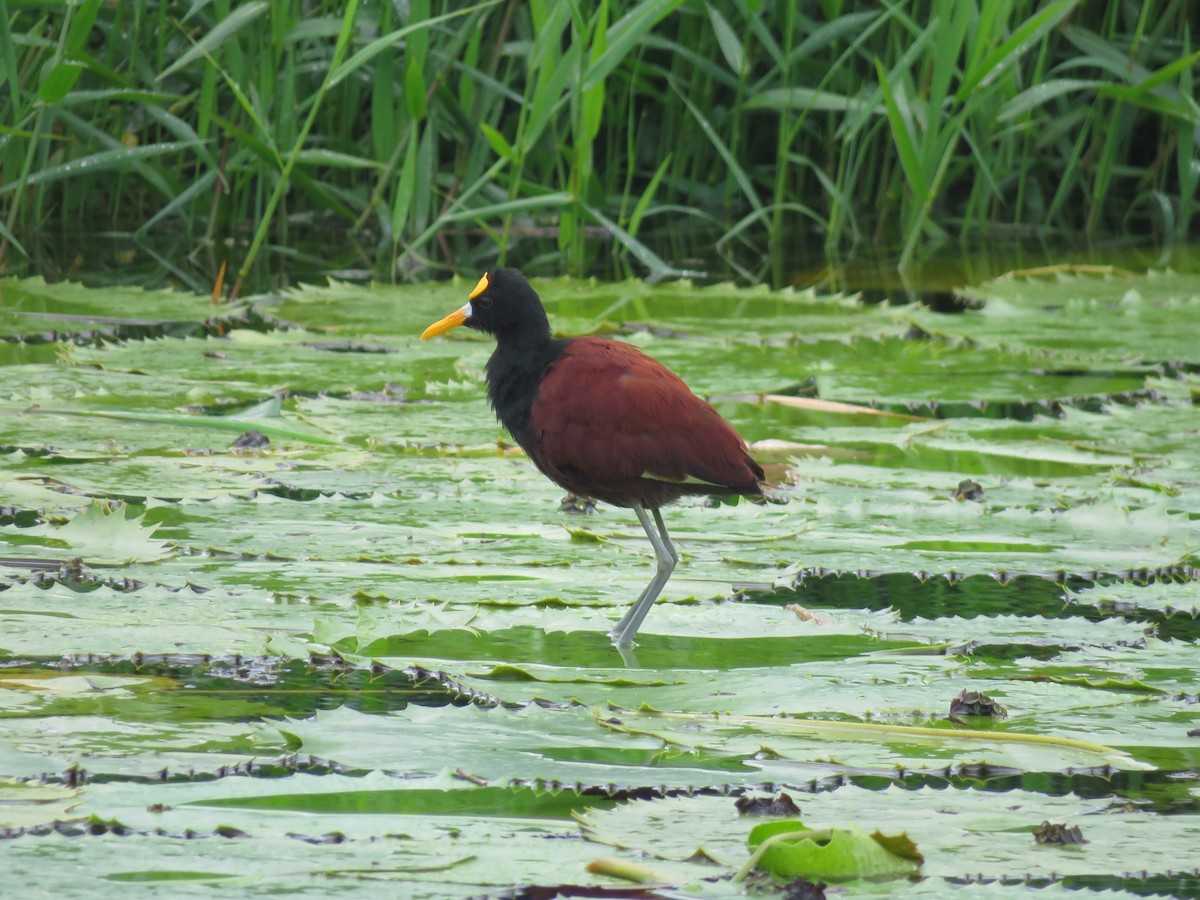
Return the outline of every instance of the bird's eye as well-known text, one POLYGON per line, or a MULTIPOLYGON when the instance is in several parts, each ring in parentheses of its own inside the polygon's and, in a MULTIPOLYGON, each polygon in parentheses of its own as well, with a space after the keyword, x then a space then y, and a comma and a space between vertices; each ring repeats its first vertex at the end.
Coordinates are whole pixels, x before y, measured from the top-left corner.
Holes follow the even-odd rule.
POLYGON ((492 305, 492 298, 486 295, 483 295, 475 299, 474 303, 481 309, 489 309, 492 305))

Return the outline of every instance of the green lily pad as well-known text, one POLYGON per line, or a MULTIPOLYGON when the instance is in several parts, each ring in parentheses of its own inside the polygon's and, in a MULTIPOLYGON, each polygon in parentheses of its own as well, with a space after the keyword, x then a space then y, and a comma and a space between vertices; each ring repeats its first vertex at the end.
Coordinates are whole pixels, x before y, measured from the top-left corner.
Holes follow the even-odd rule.
POLYGON ((636 344, 677 371, 747 438, 771 477, 766 502, 713 506, 698 498, 663 511, 682 561, 631 648, 615 650, 606 634, 654 574, 654 555, 631 511, 567 503, 504 434, 487 403, 484 370, 493 343, 465 329, 422 343, 422 328, 464 302, 473 278, 440 284, 301 287, 253 300, 256 313, 213 305, 207 296, 4 280, 0 330, 0 769, 7 889, 74 895, 80 870, 116 887, 147 882, 175 894, 305 893, 322 884, 346 895, 440 897, 557 889, 624 889, 618 869, 588 865, 615 846, 619 865, 648 860, 671 892, 704 897, 739 897, 749 824, 733 807, 736 796, 787 789, 813 829, 904 831, 926 857, 918 880, 846 883, 848 893, 894 897, 989 897, 1095 889, 1187 895, 1196 836, 1200 457, 1196 415, 1200 278, 1157 272, 1143 276, 1010 278, 963 290, 979 302, 959 315, 801 291, 548 280, 537 283, 558 332, 607 334, 636 344), (991 696, 1009 716, 955 722, 950 704, 960 694, 991 696), (1044 821, 1081 829, 1087 845, 1037 845, 1032 833, 1044 821), (270 443, 234 447, 253 428, 270 443))
POLYGON ((751 830, 746 842, 754 852, 742 871, 755 868, 787 880, 800 877, 841 881, 856 879, 886 880, 913 875, 918 872, 923 857, 906 834, 884 836, 878 831, 871 835, 854 825, 837 826, 815 829, 804 826, 800 821, 765 822, 751 830))

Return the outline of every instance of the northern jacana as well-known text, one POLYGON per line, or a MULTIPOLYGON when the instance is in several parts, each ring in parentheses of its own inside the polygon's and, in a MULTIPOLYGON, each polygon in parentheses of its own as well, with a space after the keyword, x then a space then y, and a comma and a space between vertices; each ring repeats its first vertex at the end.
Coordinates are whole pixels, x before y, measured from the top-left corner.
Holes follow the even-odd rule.
POLYGON ((629 645, 679 560, 659 509, 685 495, 760 495, 763 469, 751 458, 742 439, 713 407, 693 394, 679 377, 632 345, 597 337, 554 338, 540 298, 522 274, 514 269, 497 268, 484 275, 471 292, 467 304, 425 329, 422 341, 462 325, 495 336, 497 346, 486 366, 487 394, 499 420, 542 473, 565 490, 634 510, 653 547, 658 567, 649 584, 609 634, 616 646, 629 645))

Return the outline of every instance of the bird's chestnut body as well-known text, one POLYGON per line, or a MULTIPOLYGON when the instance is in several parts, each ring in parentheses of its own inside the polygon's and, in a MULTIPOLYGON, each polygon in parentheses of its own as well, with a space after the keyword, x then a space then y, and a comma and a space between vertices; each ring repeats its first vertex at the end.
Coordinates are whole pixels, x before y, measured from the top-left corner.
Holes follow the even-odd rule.
POLYGON ((680 378, 630 344, 593 337, 581 337, 566 341, 546 370, 524 424, 501 419, 544 475, 569 491, 624 507, 658 508, 686 494, 758 493, 762 470, 750 458, 740 437, 710 405, 694 395, 680 378))

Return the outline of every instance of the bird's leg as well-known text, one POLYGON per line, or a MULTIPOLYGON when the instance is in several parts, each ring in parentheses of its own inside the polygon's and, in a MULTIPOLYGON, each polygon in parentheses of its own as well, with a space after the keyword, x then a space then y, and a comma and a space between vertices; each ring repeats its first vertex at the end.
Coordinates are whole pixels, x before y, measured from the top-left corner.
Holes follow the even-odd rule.
MULTIPOLYGON (((656 575, 630 607, 619 623, 611 630, 610 635, 616 644, 625 644, 630 641, 665 583, 665 577, 651 595, 652 589, 658 576, 657 572, 656 575), (623 634, 627 634, 627 639, 623 641, 618 638, 623 634), (630 626, 631 622, 635 621, 635 615, 637 624, 630 626), (651 599, 646 599, 649 594, 651 599)), ((642 525, 654 548, 659 570, 663 567, 663 553, 642 507, 635 505, 634 509, 642 525)), ((666 534, 665 526, 662 522, 661 514, 655 508, 654 513, 660 528, 660 536, 667 549, 667 554, 672 560, 671 571, 678 558, 673 546, 666 534)))
POLYGON ((672 573, 678 561, 678 555, 670 539, 658 508, 653 510, 657 532, 643 506, 635 504, 633 508, 654 549, 657 561, 656 573, 642 593, 610 633, 613 643, 619 646, 630 644, 645 617, 672 573))
POLYGON ((678 553, 671 540, 660 512, 658 508, 654 508, 652 511, 658 529, 663 542, 673 561, 672 569, 678 564, 679 558, 678 553))

